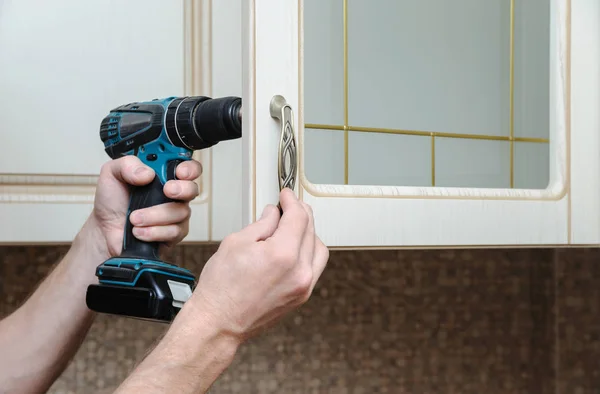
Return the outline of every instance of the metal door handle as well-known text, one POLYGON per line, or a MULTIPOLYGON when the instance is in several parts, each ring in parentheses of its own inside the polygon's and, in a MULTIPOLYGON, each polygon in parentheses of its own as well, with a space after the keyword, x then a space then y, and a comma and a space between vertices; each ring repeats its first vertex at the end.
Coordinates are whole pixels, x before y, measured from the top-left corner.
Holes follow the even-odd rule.
POLYGON ((270 113, 272 117, 281 120, 281 132, 279 144, 278 161, 278 178, 280 191, 287 187, 294 190, 297 176, 297 153, 294 129, 293 124, 293 112, 291 107, 286 101, 284 97, 280 95, 274 95, 270 103, 270 113))

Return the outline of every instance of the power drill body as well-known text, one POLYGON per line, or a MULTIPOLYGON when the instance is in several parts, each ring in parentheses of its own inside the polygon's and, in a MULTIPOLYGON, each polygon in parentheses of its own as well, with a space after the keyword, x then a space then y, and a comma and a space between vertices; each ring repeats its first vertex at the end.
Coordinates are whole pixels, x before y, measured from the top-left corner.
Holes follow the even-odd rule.
POLYGON ((197 281, 192 271, 163 261, 159 258, 159 243, 140 241, 133 236, 129 214, 135 210, 173 201, 164 195, 163 188, 167 181, 176 179, 175 172, 178 164, 191 159, 194 151, 208 148, 224 140, 241 138, 241 99, 236 97, 213 98, 197 96, 193 97, 172 97, 144 102, 136 102, 120 106, 112 110, 102 121, 100 127, 100 137, 107 153, 113 160, 128 155, 135 155, 157 174, 150 184, 142 187, 131 187, 131 197, 126 219, 121 255, 106 260, 95 271, 100 283, 88 286, 86 301, 88 308, 98 312, 132 317, 142 319, 167 322, 172 320, 193 292, 197 281))

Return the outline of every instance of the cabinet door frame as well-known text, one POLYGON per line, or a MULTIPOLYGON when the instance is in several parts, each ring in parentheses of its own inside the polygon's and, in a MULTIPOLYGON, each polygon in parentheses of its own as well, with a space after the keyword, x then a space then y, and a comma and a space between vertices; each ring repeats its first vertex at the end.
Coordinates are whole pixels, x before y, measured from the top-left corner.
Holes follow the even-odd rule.
MULTIPOLYGON (((100 166, 97 173, 91 174, 57 173, 7 173, 0 170, 0 244, 63 244, 71 242, 92 210, 96 185, 100 171, 100 166)), ((210 95, 211 83, 211 50, 210 39, 211 19, 210 0, 180 0, 182 4, 182 26, 181 37, 184 47, 184 95, 210 95)), ((197 181, 201 194, 190 203, 193 211, 188 237, 183 242, 210 242, 212 226, 211 222, 212 202, 211 186, 212 178, 212 153, 210 149, 194 153, 194 158, 203 164, 203 174, 197 181)), ((23 160, 38 160, 41 168, 47 157, 30 157, 23 160)), ((139 97, 139 101, 152 99, 155 97, 139 97)), ((103 149, 98 136, 98 149, 103 149)), ((73 168, 77 168, 77 163, 73 163, 73 168)), ((20 132, 20 130, 13 130, 9 132, 20 132)), ((124 103, 113 103, 116 106, 124 103)))
MULTIPOLYGON (((598 139, 590 128, 571 133, 571 0, 552 0, 551 119, 550 145, 552 157, 559 157, 558 164, 553 159, 550 186, 545 190, 451 188, 441 187, 395 187, 336 185, 314 185, 307 180, 303 170, 303 42, 303 1, 251 0, 243 3, 243 129, 243 225, 256 221, 265 205, 278 203, 278 145, 281 134, 281 122, 270 114, 270 102, 275 95, 283 96, 292 109, 298 155, 299 170, 295 189, 299 197, 313 207, 317 232, 329 247, 338 249, 515 246, 542 246, 599 243, 599 202, 586 195, 582 177, 571 177, 571 168, 580 170, 591 154, 598 155, 597 148, 584 150, 588 156, 575 156, 598 139), (578 228, 591 230, 582 234, 578 228)), ((588 170, 587 188, 598 189, 600 172, 597 161, 588 170)), ((598 40, 584 41, 583 35, 577 35, 578 55, 598 40)), ((584 4, 590 5, 592 0, 580 0, 577 24, 582 22, 584 4)), ((589 80, 589 76, 578 76, 576 89, 582 90, 589 80)), ((580 69, 590 63, 582 59, 580 69)), ((591 115, 578 113, 589 120, 591 115)), ((579 119, 581 125, 587 119, 579 119)))

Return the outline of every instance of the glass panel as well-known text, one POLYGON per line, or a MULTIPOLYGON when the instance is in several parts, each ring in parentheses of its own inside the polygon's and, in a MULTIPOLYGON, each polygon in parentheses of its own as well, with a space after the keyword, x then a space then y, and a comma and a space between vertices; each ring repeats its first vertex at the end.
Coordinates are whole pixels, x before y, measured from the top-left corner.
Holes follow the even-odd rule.
POLYGON ((344 81, 343 64, 343 1, 332 0, 318 1, 311 0, 305 2, 304 11, 305 17, 311 26, 304 31, 304 41, 309 44, 304 48, 304 71, 307 76, 304 82, 305 97, 311 99, 306 99, 304 103, 305 116, 308 123, 343 125, 344 121, 343 110, 343 87, 344 81))
POLYGON ((519 137, 538 138, 549 139, 549 105, 550 83, 549 56, 550 36, 549 24, 550 16, 550 2, 546 0, 516 0, 515 5, 515 35, 514 64, 515 70, 514 93, 514 136, 519 137))
POLYGON ((506 188, 510 187, 510 168, 508 164, 510 157, 510 144, 506 141, 481 140, 446 138, 438 138, 435 142, 435 160, 436 174, 435 185, 449 187, 506 188))
POLYGON ((308 129, 304 135, 304 141, 305 145, 311 148, 305 152, 305 173, 309 181, 316 184, 344 184, 345 165, 344 156, 344 132, 333 130, 328 130, 308 129))
POLYGON ((545 144, 522 142, 515 143, 515 188, 522 188, 544 189, 548 186, 550 178, 549 169, 549 145, 545 144))
POLYGON ((358 185, 388 185, 431 186, 432 173, 431 146, 430 139, 418 136, 378 133, 350 132, 348 144, 349 151, 348 168, 349 184, 358 185))
POLYGON ((348 0, 349 124, 359 126, 509 136, 509 66, 510 2, 505 0, 451 0, 348 0))
POLYGON ((546 188, 549 175, 549 85, 550 3, 546 0, 304 0, 304 58, 305 158, 306 176, 313 183, 371 185, 470 187, 479 188, 546 188), (334 154, 324 155, 323 151, 334 152, 334 147, 320 145, 338 143, 334 154), (525 148, 533 156, 526 159, 520 156, 525 148), (516 161, 534 163, 526 168, 516 161))

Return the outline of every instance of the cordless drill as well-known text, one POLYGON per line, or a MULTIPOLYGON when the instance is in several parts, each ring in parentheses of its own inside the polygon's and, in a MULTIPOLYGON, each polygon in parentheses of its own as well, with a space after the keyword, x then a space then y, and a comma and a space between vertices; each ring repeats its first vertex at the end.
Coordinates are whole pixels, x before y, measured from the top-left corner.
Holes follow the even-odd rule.
POLYGON ((155 171, 156 175, 148 186, 132 187, 124 232, 121 256, 111 258, 99 265, 95 271, 100 283, 90 285, 87 290, 86 301, 88 308, 98 312, 160 322, 172 321, 196 287, 196 279, 191 271, 163 261, 159 257, 159 244, 155 242, 145 242, 133 237, 129 214, 136 210, 172 201, 164 195, 163 188, 166 182, 176 178, 175 171, 179 164, 192 158, 193 151, 209 148, 221 141, 241 138, 241 98, 235 97, 212 98, 201 96, 188 97, 172 97, 144 102, 129 103, 115 108, 101 121, 100 136, 109 157, 115 159, 128 155, 134 155, 155 171))

